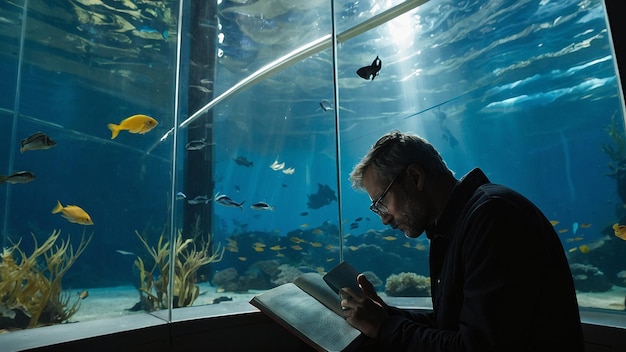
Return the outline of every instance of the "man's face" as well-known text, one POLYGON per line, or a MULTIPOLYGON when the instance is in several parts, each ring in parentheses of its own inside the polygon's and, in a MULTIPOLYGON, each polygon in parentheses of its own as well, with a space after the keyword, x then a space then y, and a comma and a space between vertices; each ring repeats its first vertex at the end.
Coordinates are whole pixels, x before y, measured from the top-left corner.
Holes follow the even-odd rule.
MULTIPOLYGON (((371 168, 366 170, 363 176, 363 186, 373 201, 373 205, 377 207, 380 211, 375 212, 381 217, 382 223, 390 226, 395 229, 399 229, 404 232, 405 236, 411 238, 417 238, 423 233, 428 223, 427 214, 422 204, 428 204, 420 185, 414 181, 417 179, 414 177, 416 171, 412 168, 408 168, 395 178, 392 182, 380 180, 376 172, 371 168), (389 188, 386 194, 379 200, 388 186, 389 188)), ((418 177, 423 177, 423 174, 419 174, 418 177)))

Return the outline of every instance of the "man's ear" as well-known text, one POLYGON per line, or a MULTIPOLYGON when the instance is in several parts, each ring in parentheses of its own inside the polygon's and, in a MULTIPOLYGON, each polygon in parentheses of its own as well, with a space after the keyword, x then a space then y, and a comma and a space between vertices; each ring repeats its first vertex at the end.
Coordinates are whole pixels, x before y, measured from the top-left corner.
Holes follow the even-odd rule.
POLYGON ((416 164, 412 164, 407 167, 407 171, 409 179, 410 179, 412 184, 415 186, 418 191, 422 191, 424 186, 425 174, 424 169, 416 164))

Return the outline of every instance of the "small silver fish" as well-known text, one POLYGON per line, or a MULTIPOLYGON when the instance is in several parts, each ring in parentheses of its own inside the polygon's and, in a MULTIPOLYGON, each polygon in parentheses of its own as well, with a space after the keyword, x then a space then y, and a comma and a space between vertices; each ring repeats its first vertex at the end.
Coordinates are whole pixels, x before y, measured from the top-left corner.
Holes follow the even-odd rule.
POLYGON ((136 254, 132 252, 119 249, 117 250, 116 251, 116 252, 122 255, 134 255, 136 254))
POLYGON ((32 172, 28 171, 21 171, 14 173, 11 175, 6 176, 0 175, 0 184, 4 183, 19 184, 17 183, 23 184, 28 183, 36 179, 36 177, 32 172))
POLYGON ((204 93, 210 93, 212 90, 206 87, 197 85, 190 85, 189 88, 194 88, 204 93))
POLYGON ((208 204, 211 200, 212 199, 205 195, 199 195, 192 199, 188 199, 187 202, 192 205, 200 204, 205 203, 203 204, 208 204))
POLYGON ((216 196, 215 201, 219 204, 223 206, 230 207, 235 207, 239 208, 243 211, 243 205, 245 202, 245 200, 239 203, 236 202, 229 198, 228 196, 224 195, 218 195, 220 196, 216 196))
POLYGON ((265 202, 258 202, 252 205, 249 207, 255 210, 266 210, 273 211, 274 209, 274 207, 265 202))
POLYGON ((333 111, 334 109, 333 104, 328 100, 325 99, 321 100, 319 104, 322 109, 324 112, 329 111, 333 111))
POLYGON ((24 139, 21 141, 21 145, 20 152, 22 153, 29 150, 42 150, 52 148, 57 144, 51 138, 42 132, 37 132, 24 139))
POLYGON ((206 146, 213 145, 213 143, 207 143, 203 137, 202 139, 198 140, 193 140, 187 143, 185 148, 189 151, 193 151, 200 150, 206 147, 206 146))

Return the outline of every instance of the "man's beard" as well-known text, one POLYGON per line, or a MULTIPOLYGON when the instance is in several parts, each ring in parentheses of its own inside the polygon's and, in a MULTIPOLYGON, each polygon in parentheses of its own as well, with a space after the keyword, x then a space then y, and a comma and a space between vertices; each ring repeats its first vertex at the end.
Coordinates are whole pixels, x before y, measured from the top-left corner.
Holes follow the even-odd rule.
POLYGON ((396 225, 400 226, 404 233, 407 238, 418 238, 425 230, 427 226, 427 217, 425 213, 419 203, 413 200, 408 200, 406 210, 402 213, 402 217, 401 222, 397 223, 396 225))

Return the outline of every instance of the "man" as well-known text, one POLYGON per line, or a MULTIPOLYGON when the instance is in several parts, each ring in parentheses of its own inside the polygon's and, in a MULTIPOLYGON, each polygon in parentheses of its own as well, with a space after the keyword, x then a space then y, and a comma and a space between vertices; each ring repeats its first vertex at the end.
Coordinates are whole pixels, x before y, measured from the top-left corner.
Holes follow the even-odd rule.
POLYGON ((506 187, 491 183, 480 169, 474 169, 460 180, 456 179, 434 147, 418 136, 393 131, 381 137, 353 171, 350 178, 355 188, 366 190, 373 202, 369 208, 380 216, 383 224, 402 230, 408 238, 417 238, 425 231, 430 241, 430 270, 433 311, 428 313, 403 310, 386 305, 363 275, 357 276, 362 292, 355 292, 347 288, 342 289, 342 305, 347 322, 375 340, 376 347, 384 351, 507 351, 584 351, 584 345, 574 285, 562 245, 553 227, 537 207, 521 195, 506 187))

